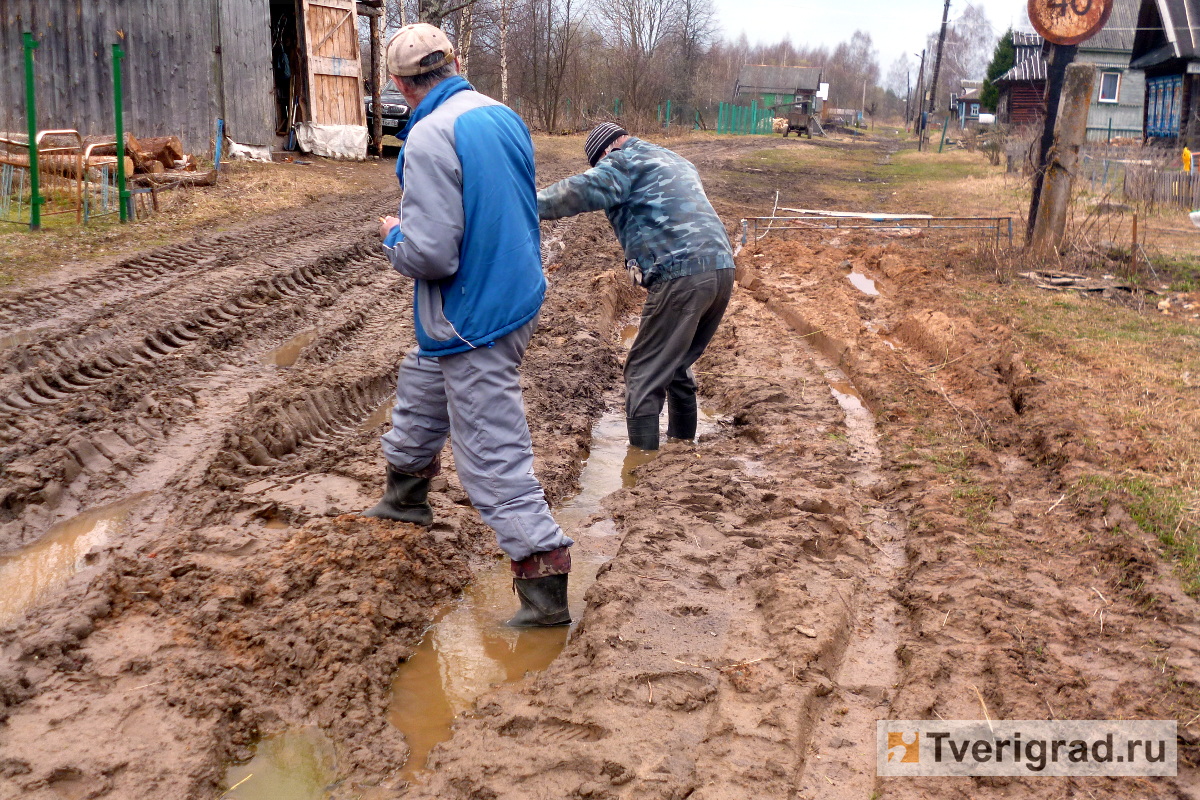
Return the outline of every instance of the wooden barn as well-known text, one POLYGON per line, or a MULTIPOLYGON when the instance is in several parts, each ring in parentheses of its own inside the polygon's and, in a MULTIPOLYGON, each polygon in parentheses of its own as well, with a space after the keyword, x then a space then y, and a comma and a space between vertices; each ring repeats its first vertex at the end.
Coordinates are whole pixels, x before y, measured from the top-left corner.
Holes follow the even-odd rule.
POLYGON ((1144 127, 1147 138, 1169 146, 1188 147, 1193 150, 1200 150, 1200 0, 1142 0, 1137 20, 1137 32, 1133 40, 1131 68, 1145 71, 1144 127))
POLYGON ((26 131, 23 32, 31 32, 38 44, 34 54, 38 129, 74 129, 85 135, 111 136, 115 130, 112 45, 119 44, 125 55, 122 63, 125 129, 139 137, 178 135, 189 152, 210 153, 218 119, 223 119, 227 136, 238 143, 281 147, 297 139, 313 153, 351 157, 365 157, 367 138, 360 60, 358 14, 380 15, 380 0, 11 0, 0 0, 0 47, 6 79, 0 86, 0 131, 26 131))
POLYGON ((1040 123, 1044 116, 1044 97, 1047 78, 1047 63, 1042 53, 1043 39, 1039 34, 1014 31, 1012 39, 1015 51, 1014 66, 995 81, 999 94, 997 109, 997 120, 1004 124, 1020 126, 1040 123))

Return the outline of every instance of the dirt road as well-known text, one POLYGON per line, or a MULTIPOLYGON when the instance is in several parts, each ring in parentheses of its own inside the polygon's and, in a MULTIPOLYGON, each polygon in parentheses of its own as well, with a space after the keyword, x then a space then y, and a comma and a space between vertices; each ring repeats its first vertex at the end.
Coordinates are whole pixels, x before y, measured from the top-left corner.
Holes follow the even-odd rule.
MULTIPOLYGON (((694 448, 673 443, 604 504, 622 542, 587 594, 587 609, 560 657, 541 673, 483 696, 413 786, 397 777, 409 747, 386 719, 392 677, 439 609, 499 555, 450 471, 433 493, 438 522, 430 532, 350 514, 374 501, 383 471, 378 445, 398 361, 412 342, 408 288, 379 257, 373 220, 396 205, 391 191, 337 199, 79 273, 54 285, 11 293, 0 312, 1 575, 37 583, 42 592, 0 599, 0 797, 217 798, 229 762, 247 758, 259 737, 308 725, 324 731, 337 751, 334 796, 477 797, 1195 797, 1200 789, 1200 644, 1196 607, 1127 510, 1076 490, 1102 473, 1093 452, 1117 452, 1132 465, 1155 454, 1079 408, 1056 382, 1031 372, 1003 323, 973 319, 947 300, 956 262, 971 255, 958 241, 887 243, 846 234, 767 239, 739 255, 739 290, 718 339, 698 367, 706 401, 722 423, 694 448), (1178 779, 978 779, 883 781, 874 776, 874 731, 877 718, 978 719, 1178 719, 1181 769, 1178 779), (846 279, 853 271, 876 283, 869 295, 846 279)), ((593 428, 619 381, 620 329, 640 300, 611 267, 620 255, 604 220, 595 214, 544 231, 551 290, 523 371, 538 472, 555 504, 573 494, 593 428)), ((750 144, 682 147, 704 170, 710 194, 727 221, 770 209, 770 165, 746 167, 750 144)), ((551 153, 538 165, 544 182, 579 166, 551 153)))

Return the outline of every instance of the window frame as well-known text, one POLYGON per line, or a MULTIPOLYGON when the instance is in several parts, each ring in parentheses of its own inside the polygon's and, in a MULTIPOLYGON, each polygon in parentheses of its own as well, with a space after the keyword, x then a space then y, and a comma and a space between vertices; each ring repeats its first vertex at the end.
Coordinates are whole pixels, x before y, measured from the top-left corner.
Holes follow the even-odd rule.
POLYGON ((1122 73, 1118 70, 1105 70, 1100 73, 1100 78, 1097 99, 1097 103, 1112 104, 1119 104, 1119 99, 1122 80, 1122 73), (1105 97, 1104 91, 1105 79, 1107 75, 1112 75, 1116 76, 1116 84, 1114 94, 1110 97, 1105 97))

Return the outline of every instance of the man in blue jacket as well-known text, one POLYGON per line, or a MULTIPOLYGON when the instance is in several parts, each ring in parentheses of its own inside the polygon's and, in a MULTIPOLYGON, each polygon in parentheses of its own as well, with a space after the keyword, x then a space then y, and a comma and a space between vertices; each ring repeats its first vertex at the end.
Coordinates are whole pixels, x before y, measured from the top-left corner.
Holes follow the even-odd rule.
POLYGON ((439 454, 450 435, 459 480, 510 560, 521 608, 508 624, 521 627, 568 624, 567 591, 571 541, 554 520, 534 472, 531 443, 517 371, 536 323, 546 286, 541 263, 532 141, 523 121, 509 108, 477 92, 459 75, 453 48, 441 30, 425 23, 403 27, 387 45, 387 67, 412 110, 396 168, 403 193, 399 217, 383 217, 380 231, 385 252, 396 271, 415 280, 414 315, 417 343, 400 366, 391 430, 382 438, 388 481, 383 500, 364 515, 429 526, 433 519, 427 497, 430 479, 440 470, 439 454))
POLYGON ((734 276, 733 255, 725 228, 705 194, 697 170, 689 161, 669 150, 631 136, 610 121, 596 126, 583 145, 592 169, 552 185, 538 193, 538 211, 541 219, 554 219, 603 209, 624 249, 626 266, 634 283, 647 289, 639 330, 625 363, 627 429, 630 445, 645 450, 659 449, 659 419, 665 400, 668 411, 667 437, 692 441, 697 425, 696 382, 691 368, 715 334, 730 299, 734 276))

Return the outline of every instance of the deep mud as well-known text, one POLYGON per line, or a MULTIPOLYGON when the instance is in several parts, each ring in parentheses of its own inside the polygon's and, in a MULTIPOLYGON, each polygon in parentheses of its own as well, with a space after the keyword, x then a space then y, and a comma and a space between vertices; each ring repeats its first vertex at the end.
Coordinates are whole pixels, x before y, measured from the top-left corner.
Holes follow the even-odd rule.
MULTIPOLYGON (((723 422, 694 446, 672 443, 603 504, 620 540, 586 595, 586 610, 560 656, 542 672, 485 694, 430 756, 428 773, 400 772, 410 748, 388 718, 393 678, 438 612, 501 557, 448 467, 433 493, 438 523, 429 531, 356 517, 383 483, 378 443, 398 362, 412 342, 408 289, 379 256, 372 221, 397 200, 382 192, 320 205, 117 262, 8 297, 0 314, 0 576, 64 523, 133 497, 120 520, 70 554, 61 579, 0 622, 0 798, 218 798, 229 764, 249 758, 261 737, 313 729, 329 742, 334 797, 541 798, 1196 797, 1200 780, 1200 643, 1196 608, 1124 508, 1065 497, 1081 478, 1101 472, 1088 454, 1098 449, 1135 465, 1155 458, 1145 445, 1079 409, 1062 386, 1030 370, 1003 325, 972 320, 943 299, 958 253, 952 243, 881 243, 849 235, 767 239, 739 255, 739 284, 725 324, 697 369, 703 394, 723 422), (1178 719, 1181 769, 1178 779, 977 779, 882 781, 874 776, 874 731, 877 718, 983 718, 1178 719)), ((614 267, 620 255, 602 216, 546 225, 544 238, 551 289, 522 373, 539 474, 556 506, 575 494, 593 425, 619 385, 620 325, 639 300, 614 267)), ((731 176, 739 145, 690 149, 730 227, 771 200, 731 176)), ((580 164, 542 163, 544 182, 580 164)))

